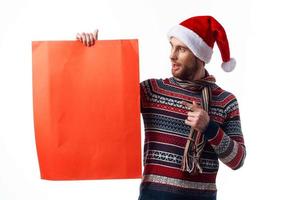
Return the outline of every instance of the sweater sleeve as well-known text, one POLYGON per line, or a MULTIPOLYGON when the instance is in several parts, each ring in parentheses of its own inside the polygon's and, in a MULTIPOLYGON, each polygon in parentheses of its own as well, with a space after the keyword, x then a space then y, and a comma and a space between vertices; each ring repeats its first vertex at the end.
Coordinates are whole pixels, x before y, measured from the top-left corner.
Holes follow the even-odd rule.
POLYGON ((246 154, 246 148, 245 150, 244 140, 241 128, 240 117, 238 103, 235 97, 225 106, 224 111, 226 117, 224 123, 220 125, 211 119, 205 131, 204 130, 204 135, 207 140, 213 148, 216 153, 221 161, 228 166, 234 170, 239 168, 243 165, 246 154))
POLYGON ((141 113, 144 113, 145 104, 147 104, 149 96, 149 89, 150 91, 149 86, 150 88, 149 84, 149 80, 146 80, 140 83, 140 107, 141 113))

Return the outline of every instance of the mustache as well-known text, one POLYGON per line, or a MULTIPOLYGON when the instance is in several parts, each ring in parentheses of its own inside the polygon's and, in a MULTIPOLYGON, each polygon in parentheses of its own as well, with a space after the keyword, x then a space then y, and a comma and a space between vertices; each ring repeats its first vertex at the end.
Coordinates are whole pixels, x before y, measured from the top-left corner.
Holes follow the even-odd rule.
POLYGON ((180 66, 181 64, 182 63, 175 62, 171 62, 172 65, 180 66))

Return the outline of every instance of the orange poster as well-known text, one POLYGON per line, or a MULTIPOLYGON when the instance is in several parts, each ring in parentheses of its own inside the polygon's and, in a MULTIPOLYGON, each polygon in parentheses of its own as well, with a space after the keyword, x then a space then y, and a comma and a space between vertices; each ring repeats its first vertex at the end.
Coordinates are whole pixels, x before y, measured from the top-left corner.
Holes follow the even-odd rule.
POLYGON ((140 124, 139 77, 138 40, 100 40, 92 47, 86 47, 78 41, 32 41, 33 83, 33 100, 35 137, 41 176, 42 179, 55 180, 113 179, 130 178, 141 178, 141 147, 140 124))

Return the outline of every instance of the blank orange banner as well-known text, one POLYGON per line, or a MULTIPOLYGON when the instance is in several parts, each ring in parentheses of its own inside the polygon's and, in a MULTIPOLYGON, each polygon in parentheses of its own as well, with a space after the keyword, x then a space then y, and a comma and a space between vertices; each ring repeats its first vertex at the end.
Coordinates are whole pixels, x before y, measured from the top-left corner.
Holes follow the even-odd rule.
POLYGON ((140 124, 139 77, 138 40, 100 40, 92 47, 86 47, 78 41, 32 41, 33 83, 33 97, 34 117, 35 137, 41 175, 41 179, 58 180, 110 179, 123 178, 141 178, 141 147, 140 124))

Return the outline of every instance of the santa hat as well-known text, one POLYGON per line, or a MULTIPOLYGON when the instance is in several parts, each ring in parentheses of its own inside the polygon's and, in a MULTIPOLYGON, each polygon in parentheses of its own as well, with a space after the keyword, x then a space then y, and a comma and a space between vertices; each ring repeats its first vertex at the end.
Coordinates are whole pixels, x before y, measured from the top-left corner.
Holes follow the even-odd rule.
POLYGON ((168 38, 175 37, 185 44, 194 54, 198 58, 206 63, 209 63, 213 52, 213 47, 215 42, 216 42, 220 50, 223 62, 221 66, 224 71, 229 72, 235 68, 236 62, 234 58, 230 58, 230 53, 229 46, 225 30, 222 26, 217 20, 210 16, 197 16, 188 19, 175 26, 169 31, 168 38))

